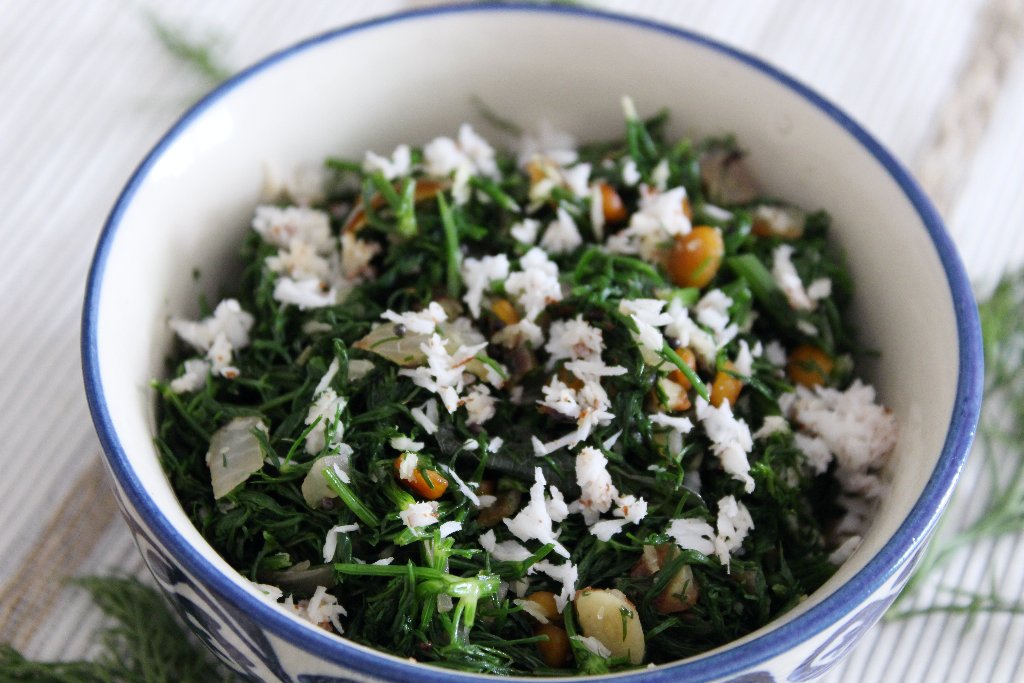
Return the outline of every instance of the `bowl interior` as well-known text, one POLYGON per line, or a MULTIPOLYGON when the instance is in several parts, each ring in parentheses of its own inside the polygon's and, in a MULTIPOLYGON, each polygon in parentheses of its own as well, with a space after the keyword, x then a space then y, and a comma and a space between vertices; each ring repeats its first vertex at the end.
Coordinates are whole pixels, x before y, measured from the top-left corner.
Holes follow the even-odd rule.
POLYGON ((892 489, 861 549, 829 582, 783 620, 792 620, 821 602, 866 566, 909 515, 942 454, 954 405, 960 361, 957 320, 947 275, 918 208, 901 186, 893 167, 825 104, 801 94, 781 76, 705 42, 645 24, 585 13, 521 10, 429 12, 410 19, 387 21, 314 40, 240 76, 194 110, 168 135, 139 170, 113 214, 102 240, 85 317, 95 336, 86 358, 102 393, 92 398, 109 417, 109 435, 134 479, 127 483, 152 501, 158 515, 221 572, 235 576, 190 525, 160 469, 153 444, 154 398, 148 382, 163 375, 172 336, 166 324, 169 315, 195 315, 199 290, 215 298, 224 292, 268 166, 286 170, 336 155, 360 159, 367 148, 387 154, 399 142, 424 143, 438 134, 453 135, 464 120, 497 142, 502 138, 481 117, 474 98, 506 118, 528 126, 544 119, 586 141, 619 135, 623 127, 620 98, 630 94, 643 116, 668 107, 673 135, 736 134, 767 191, 810 208, 825 208, 834 216, 834 244, 845 252, 856 283, 855 316, 862 341, 882 354, 863 369, 900 422, 900 442, 892 461, 892 489))

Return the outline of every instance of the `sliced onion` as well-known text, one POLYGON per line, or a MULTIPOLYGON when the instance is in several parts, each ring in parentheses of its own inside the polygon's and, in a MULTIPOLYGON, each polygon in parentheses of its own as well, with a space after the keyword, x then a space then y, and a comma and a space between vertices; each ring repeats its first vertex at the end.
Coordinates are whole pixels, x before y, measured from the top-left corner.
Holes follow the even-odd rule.
POLYGON ((700 160, 701 176, 706 194, 712 203, 725 206, 750 202, 758 196, 759 190, 751 172, 744 162, 740 153, 721 147, 716 147, 707 151, 700 160))
POLYGON ((375 353, 396 364, 406 367, 412 367, 420 365, 425 361, 426 357, 420 345, 429 342, 430 335, 418 334, 405 334, 400 336, 396 332, 396 323, 388 322, 377 326, 367 335, 355 343, 354 347, 375 353))
POLYGON ((341 470, 346 471, 348 467, 348 455, 328 455, 315 461, 301 484, 301 491, 305 501, 310 507, 319 508, 324 499, 337 497, 336 493, 329 487, 323 474, 323 470, 337 465, 341 470))
POLYGON ((351 383, 361 379, 374 369, 374 362, 363 359, 351 359, 348 364, 347 382, 351 383))
POLYGON ((240 484, 247 480, 250 475, 262 468, 263 462, 263 454, 257 437, 252 433, 256 428, 266 434, 268 429, 259 417, 246 416, 234 418, 214 433, 205 459, 211 471, 211 481, 215 500, 223 497, 240 484))
MULTIPOLYGON (((387 322, 377 326, 367 335, 353 344, 357 348, 373 352, 402 367, 415 367, 423 365, 426 361, 426 355, 420 346, 429 342, 431 335, 405 333, 402 337, 396 333, 396 323, 387 322)), ((474 342, 468 342, 455 324, 445 326, 444 346, 449 354, 454 354, 460 346, 469 346, 474 342)), ((464 370, 487 382, 495 371, 482 361, 475 358, 465 365, 464 370)))

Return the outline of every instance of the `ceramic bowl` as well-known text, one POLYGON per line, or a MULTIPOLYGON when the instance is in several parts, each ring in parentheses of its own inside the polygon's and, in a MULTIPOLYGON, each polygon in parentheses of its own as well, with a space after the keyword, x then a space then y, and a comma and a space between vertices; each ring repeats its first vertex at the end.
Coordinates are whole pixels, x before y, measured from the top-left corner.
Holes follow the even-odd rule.
POLYGON ((214 552, 189 522, 160 467, 153 442, 155 397, 149 382, 163 373, 172 338, 166 323, 169 315, 194 315, 201 287, 214 297, 227 279, 269 165, 283 170, 317 162, 330 154, 360 158, 365 150, 390 150, 399 142, 422 143, 439 134, 451 135, 464 120, 489 134, 475 101, 517 122, 547 121, 586 140, 618 135, 622 129, 621 96, 630 94, 644 115, 666 106, 671 112, 671 134, 735 134, 749 152, 750 165, 770 193, 833 213, 835 245, 845 252, 857 286, 854 313, 863 342, 883 353, 864 370, 899 420, 901 436, 891 464, 892 488, 862 545, 828 582, 790 613, 747 637, 699 657, 615 677, 622 680, 804 681, 815 678, 844 656, 885 610, 905 582, 954 486, 972 440, 980 403, 982 362, 976 307, 961 263, 936 211, 902 166, 871 136, 824 98, 754 57, 685 31, 637 19, 572 8, 473 5, 413 12, 327 32, 270 57, 222 85, 183 116, 142 162, 117 201, 101 234, 87 286, 82 343, 87 394, 120 506, 148 566, 168 597, 203 641, 236 671, 256 679, 305 682, 363 680, 461 680, 466 676, 418 664, 339 639, 270 605, 214 552))

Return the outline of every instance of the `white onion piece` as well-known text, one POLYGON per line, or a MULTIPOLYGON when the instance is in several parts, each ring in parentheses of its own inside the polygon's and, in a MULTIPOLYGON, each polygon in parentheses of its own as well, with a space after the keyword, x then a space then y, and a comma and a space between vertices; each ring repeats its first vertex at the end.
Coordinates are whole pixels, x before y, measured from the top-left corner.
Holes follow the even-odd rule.
POLYGON ((730 205, 750 202, 758 196, 759 190, 752 174, 740 155, 728 149, 717 147, 706 152, 700 159, 701 175, 707 197, 716 205, 730 205))
POLYGON ((310 507, 318 508, 324 499, 337 497, 336 493, 329 487, 324 476, 323 471, 336 465, 343 471, 347 472, 348 466, 348 455, 328 455, 315 461, 301 484, 301 491, 305 501, 310 507))
POLYGON ((253 473, 261 469, 263 462, 263 454, 257 438, 251 431, 258 429, 267 434, 267 427, 259 417, 235 417, 213 434, 206 457, 206 462, 210 469, 213 492, 216 499, 221 498, 247 479, 253 473))
MULTIPOLYGON (((417 367, 426 363, 426 354, 421 347, 429 342, 432 335, 407 333, 399 338, 396 333, 396 323, 387 322, 379 325, 368 334, 353 345, 357 348, 373 352, 402 367, 417 367)), ((460 346, 468 346, 478 343, 474 340, 467 340, 455 325, 445 326, 444 346, 449 354, 454 354, 460 346)), ((494 372, 488 365, 475 358, 465 365, 464 370, 482 380, 490 381, 494 372)))
POLYGON ((375 368, 372 361, 361 359, 351 359, 348 364, 347 382, 355 382, 364 377, 375 368))
POLYGON ((373 352, 401 366, 412 367, 423 364, 427 355, 421 350, 421 345, 430 341, 430 335, 406 333, 400 337, 396 332, 396 324, 389 322, 377 326, 367 335, 353 345, 357 348, 373 352))

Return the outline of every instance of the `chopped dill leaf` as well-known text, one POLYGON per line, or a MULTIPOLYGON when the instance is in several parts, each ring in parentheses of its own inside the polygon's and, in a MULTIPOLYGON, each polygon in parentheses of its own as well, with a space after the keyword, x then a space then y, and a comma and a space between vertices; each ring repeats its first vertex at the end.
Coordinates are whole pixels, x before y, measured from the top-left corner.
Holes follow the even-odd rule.
POLYGON ((169 53, 206 80, 211 86, 219 84, 230 77, 233 72, 221 62, 220 52, 222 40, 215 36, 209 35, 200 39, 193 36, 182 27, 171 25, 154 13, 146 13, 147 21, 160 43, 169 53))
POLYGON ((179 681, 183 683, 234 682, 239 680, 229 672, 178 622, 157 590, 135 579, 115 577, 84 577, 71 581, 88 591, 93 601, 111 621, 94 635, 99 650, 90 661, 37 662, 28 660, 7 644, 0 645, 0 679, 13 681, 44 681, 52 683, 121 683, 179 681))
MULTIPOLYGON (((949 514, 944 517, 921 561, 897 601, 900 607, 889 612, 887 618, 893 620, 937 612, 960 613, 971 616, 981 612, 1019 614, 1024 612, 1024 601, 1008 601, 995 587, 998 582, 993 577, 993 587, 990 591, 971 590, 966 587, 938 586, 935 600, 920 607, 901 607, 908 601, 914 600, 931 576, 958 554, 970 551, 984 541, 1024 532, 1024 453, 1021 449, 1020 435, 1024 429, 1024 270, 1004 274, 989 298, 979 304, 985 360, 985 393, 977 433, 975 452, 981 459, 987 478, 987 492, 984 497, 985 504, 974 517, 954 530, 949 528, 949 514)), ((963 488, 952 504, 962 503, 963 488)))

